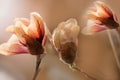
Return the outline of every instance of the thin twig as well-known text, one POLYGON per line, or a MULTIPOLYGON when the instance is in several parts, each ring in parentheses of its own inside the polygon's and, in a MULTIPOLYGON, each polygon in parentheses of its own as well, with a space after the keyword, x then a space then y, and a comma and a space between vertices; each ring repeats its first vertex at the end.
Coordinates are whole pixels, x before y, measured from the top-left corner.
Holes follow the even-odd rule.
POLYGON ((91 79, 92 80, 97 80, 95 78, 91 76, 87 73, 82 70, 83 69, 76 67, 78 66, 72 65, 71 64, 71 68, 75 70, 80 72, 80 73, 84 74, 84 76, 91 79))
POLYGON ((33 78, 33 80, 36 80, 36 78, 39 72, 39 66, 41 62, 41 58, 40 55, 37 55, 36 58, 36 67, 35 72, 33 78))
POLYGON ((115 57, 118 68, 120 69, 120 60, 119 60, 119 57, 120 57, 119 45, 120 45, 118 37, 119 38, 119 34, 118 31, 115 30, 115 32, 117 34, 113 35, 110 32, 109 30, 107 30, 108 36, 109 37, 109 41, 110 41, 112 48, 113 49, 114 57, 115 57), (114 40, 118 43, 115 45, 114 40), (115 39, 113 40, 113 39, 115 39), (117 46, 118 45, 118 46, 117 46))

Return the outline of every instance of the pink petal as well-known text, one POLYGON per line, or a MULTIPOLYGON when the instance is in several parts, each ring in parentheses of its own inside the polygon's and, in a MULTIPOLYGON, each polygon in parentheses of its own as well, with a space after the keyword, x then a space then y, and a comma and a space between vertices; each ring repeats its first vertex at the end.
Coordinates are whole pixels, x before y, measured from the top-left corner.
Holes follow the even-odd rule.
POLYGON ((115 13, 113 13, 113 17, 116 22, 118 22, 118 21, 117 17, 115 13))
POLYGON ((27 31, 27 27, 24 28, 26 29, 23 29, 24 25, 25 24, 22 24, 19 20, 18 22, 17 20, 16 25, 7 27, 7 31, 12 33, 16 35, 20 42, 23 42, 21 43, 26 44, 26 37, 28 37, 27 33, 26 35, 27 31))
POLYGON ((15 18, 14 22, 15 20, 15 24, 17 21, 21 21, 26 27, 28 27, 30 23, 28 19, 24 18, 15 18))
POLYGON ((99 32, 107 29, 108 28, 104 25, 96 25, 98 24, 91 26, 91 31, 95 32, 99 32))
POLYGON ((104 25, 100 25, 100 22, 96 20, 88 20, 87 25, 82 31, 83 34, 91 35, 96 33, 97 32, 98 32, 108 29, 108 27, 104 25))
POLYGON ((29 53, 28 49, 20 43, 19 42, 16 36, 14 35, 13 34, 9 40, 7 40, 9 41, 0 45, 0 54, 6 55, 10 55, 17 54, 29 53))
POLYGON ((42 41, 42 46, 46 46, 45 45, 47 39, 47 35, 45 35, 42 41))

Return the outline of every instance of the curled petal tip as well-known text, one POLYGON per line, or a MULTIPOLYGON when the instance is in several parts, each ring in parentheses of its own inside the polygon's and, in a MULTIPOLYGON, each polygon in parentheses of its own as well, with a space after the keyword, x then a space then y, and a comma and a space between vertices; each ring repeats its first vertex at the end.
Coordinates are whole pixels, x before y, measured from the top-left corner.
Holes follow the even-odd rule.
POLYGON ((39 13, 35 12, 32 12, 29 14, 34 15, 38 15, 39 17, 39 13))
POLYGON ((34 35, 30 33, 32 32, 29 32, 30 35, 37 38, 43 37, 45 32, 44 29, 45 31, 45 25, 44 21, 43 21, 41 16, 39 14, 35 12, 31 13, 31 23, 29 27, 29 28, 34 34, 34 35))
POLYGON ((37 21, 40 22, 38 21, 42 22, 43 21, 41 16, 36 12, 32 12, 30 15, 31 19, 31 22, 37 21))
POLYGON ((15 24, 18 20, 19 21, 25 25, 27 28, 30 23, 28 19, 24 18, 15 18, 14 20, 15 24))
POLYGON ((14 33, 14 26, 12 25, 6 28, 7 33, 8 32, 14 33))
POLYGON ((98 15, 98 16, 102 17, 100 16, 105 17, 112 17, 113 15, 113 13, 111 9, 104 3, 100 1, 98 1, 94 3, 96 4, 95 5, 97 9, 98 15))
POLYGON ((39 13, 36 12, 32 12, 30 15, 34 17, 38 17, 42 18, 39 13))
POLYGON ((77 20, 73 18, 70 18, 70 19, 65 22, 67 23, 71 23, 77 25, 77 20))
POLYGON ((98 7, 102 7, 102 8, 107 5, 103 2, 101 1, 95 1, 94 4, 97 8, 98 5, 98 7))
POLYGON ((101 1, 95 1, 94 4, 105 4, 101 1))

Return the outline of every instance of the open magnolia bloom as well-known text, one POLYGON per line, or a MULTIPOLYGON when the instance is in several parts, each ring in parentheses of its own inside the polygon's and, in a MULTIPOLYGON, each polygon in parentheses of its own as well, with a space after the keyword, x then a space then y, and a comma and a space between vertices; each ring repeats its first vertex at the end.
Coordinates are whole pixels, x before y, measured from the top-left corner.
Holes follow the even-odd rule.
POLYGON ((100 1, 96 1, 95 4, 95 6, 89 9, 86 16, 87 16, 88 22, 87 20, 87 25, 82 31, 83 34, 89 35, 96 34, 94 33, 102 31, 107 30, 108 36, 113 50, 114 56, 116 60, 116 62, 120 70, 120 51, 119 47, 120 49, 119 45, 120 47, 119 41, 119 37, 120 37, 118 28, 119 26, 119 24, 116 16, 114 12, 109 8, 108 7, 107 5, 100 1), (113 29, 115 30, 112 30, 113 29))
POLYGON ((77 51, 78 41, 79 27, 76 20, 74 19, 70 19, 65 22, 61 22, 54 31, 52 36, 53 38, 53 43, 58 52, 60 60, 65 63, 69 64, 71 66, 73 65, 76 55, 77 51))
POLYGON ((86 15, 88 20, 87 23, 86 27, 82 30, 82 33, 89 35, 94 34, 94 33, 102 31, 108 29, 117 29, 119 26, 117 18, 115 14, 112 10, 108 8, 108 5, 107 7, 105 3, 104 5, 104 3, 100 1, 96 1, 95 4, 95 6, 90 8, 87 13, 87 15, 86 15))
POLYGON ((15 24, 11 26, 8 27, 7 30, 8 31, 13 33, 12 37, 8 40, 9 41, 0 45, 0 54, 6 55, 21 54, 25 53, 29 53, 33 55, 38 55, 43 54, 44 51, 43 46, 45 42, 45 24, 41 17, 38 13, 34 12, 32 13, 31 14, 30 21, 25 18, 16 18, 15 20, 15 24))
POLYGON ((44 50, 43 46, 45 45, 46 39, 46 35, 45 31, 46 33, 45 29, 46 31, 46 26, 44 22, 39 14, 35 12, 32 12, 30 16, 30 21, 25 18, 16 18, 15 21, 14 25, 8 27, 7 30, 9 32, 13 33, 12 37, 5 43, 1 44, 0 47, 0 54, 7 55, 21 54, 25 53, 29 53, 33 55, 36 55, 37 57, 36 65, 36 69, 35 73, 33 77, 33 80, 35 80, 38 73, 40 62, 41 64, 41 54, 45 53, 44 52, 44 50))

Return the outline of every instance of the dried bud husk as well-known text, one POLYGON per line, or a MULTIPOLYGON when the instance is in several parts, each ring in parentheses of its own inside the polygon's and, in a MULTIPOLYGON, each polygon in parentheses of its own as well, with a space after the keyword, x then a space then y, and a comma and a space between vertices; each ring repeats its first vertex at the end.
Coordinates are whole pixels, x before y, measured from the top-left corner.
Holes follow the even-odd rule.
POLYGON ((73 64, 76 57, 77 47, 75 43, 71 42, 66 42, 65 44, 61 44, 60 53, 60 60, 62 60, 62 61, 71 65, 73 64))
POLYGON ((64 22, 61 22, 58 26, 54 31, 52 36, 53 38, 53 43, 58 52, 59 56, 59 58, 62 62, 71 66, 73 65, 75 60, 77 51, 78 41, 79 27, 76 20, 74 19, 70 19, 64 22))

